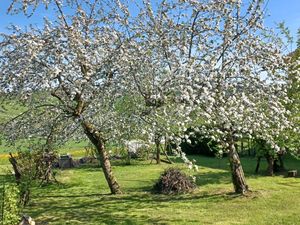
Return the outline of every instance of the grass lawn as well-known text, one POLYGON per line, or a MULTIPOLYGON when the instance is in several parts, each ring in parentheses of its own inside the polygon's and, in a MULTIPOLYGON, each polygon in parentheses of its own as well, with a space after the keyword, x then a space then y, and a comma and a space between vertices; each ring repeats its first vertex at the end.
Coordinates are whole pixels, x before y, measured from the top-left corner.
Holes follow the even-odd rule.
MULTIPOLYGON (((170 166, 165 164, 158 165, 135 161, 130 165, 114 165, 114 172, 123 188, 124 194, 117 196, 108 195, 109 191, 104 179, 101 169, 91 166, 59 171, 57 177, 60 184, 33 189, 32 201, 24 211, 36 220, 37 224, 170 224, 236 224, 267 225, 272 224, 277 225, 300 224, 300 178, 286 178, 281 175, 273 177, 267 177, 262 174, 254 175, 255 158, 244 158, 243 163, 249 185, 252 191, 246 198, 232 194, 232 187, 230 174, 227 169, 227 160, 204 157, 195 157, 200 168, 198 172, 194 173, 197 177, 198 189, 191 194, 167 196, 150 194, 150 189, 163 170, 170 166)), ((285 161, 288 168, 300 170, 300 162, 290 158, 285 161)), ((187 173, 191 173, 180 163, 176 165, 185 169, 187 173)), ((6 166, 2 165, 0 170, 3 174, 6 166)), ((2 175, 0 182, 9 177, 2 175)), ((261 169, 265 170, 266 164, 261 164, 261 169)))

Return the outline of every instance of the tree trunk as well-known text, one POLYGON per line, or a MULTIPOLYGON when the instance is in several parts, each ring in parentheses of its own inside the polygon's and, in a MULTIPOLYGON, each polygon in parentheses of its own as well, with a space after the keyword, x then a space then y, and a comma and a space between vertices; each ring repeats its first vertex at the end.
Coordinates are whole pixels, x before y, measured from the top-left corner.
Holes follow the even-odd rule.
POLYGON ((161 161, 160 156, 160 149, 159 144, 156 144, 156 163, 159 164, 160 164, 161 161))
POLYGON ((261 157, 258 157, 257 160, 257 165, 255 171, 255 173, 259 173, 258 172, 260 165, 261 157))
POLYGON ((157 134, 155 138, 156 152, 156 163, 159 164, 161 163, 160 154, 161 150, 160 149, 160 135, 157 134))
POLYGON ((244 152, 244 146, 243 139, 241 139, 241 152, 244 152))
POLYGON ((229 156, 230 165, 232 176, 232 180, 234 187, 235 192, 241 194, 243 194, 247 192, 248 190, 248 186, 246 183, 246 182, 242 166, 240 160, 239 156, 235 148, 234 142, 232 141, 229 145, 229 152, 228 156, 229 156))
POLYGON ((285 171, 284 162, 283 163, 283 158, 282 154, 278 154, 279 163, 280 163, 279 167, 280 171, 285 171))
POLYGON ((268 164, 267 172, 269 176, 273 176, 274 174, 274 158, 272 156, 268 155, 266 155, 267 160, 268 164))
POLYGON ((9 153, 10 156, 9 161, 11 164, 13 168, 16 181, 17 184, 19 184, 21 179, 22 174, 21 174, 17 161, 13 155, 11 154, 13 153, 9 153))
POLYGON ((163 151, 167 159, 168 163, 173 164, 173 163, 169 156, 168 155, 166 147, 163 151))
POLYGON ((114 175, 113 174, 109 158, 104 146, 104 141, 97 130, 93 128, 93 125, 83 120, 82 125, 83 127, 87 136, 92 143, 93 143, 96 148, 101 165, 107 182, 111 191, 112 194, 120 194, 122 193, 119 185, 114 175))

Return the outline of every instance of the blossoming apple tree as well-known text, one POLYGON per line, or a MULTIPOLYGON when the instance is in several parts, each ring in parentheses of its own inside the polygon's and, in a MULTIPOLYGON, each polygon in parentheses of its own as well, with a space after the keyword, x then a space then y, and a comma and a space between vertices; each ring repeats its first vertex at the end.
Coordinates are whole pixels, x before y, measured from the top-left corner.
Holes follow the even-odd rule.
MULTIPOLYGON (((85 135, 94 144, 99 156, 104 174, 112 194, 121 193, 120 187, 112 172, 111 165, 105 147, 105 142, 119 135, 119 131, 124 127, 123 121, 114 109, 122 93, 123 87, 122 77, 124 66, 126 62, 126 45, 129 40, 124 31, 126 27, 127 13, 119 1, 96 1, 74 1, 65 3, 68 9, 64 8, 63 1, 41 1, 55 8, 56 18, 55 22, 44 19, 43 27, 30 26, 23 30, 15 26, 11 27, 9 34, 1 34, 0 53, 0 86, 7 96, 12 95, 17 96, 23 103, 26 109, 23 113, 15 118, 6 125, 6 134, 13 140, 32 137, 35 142, 37 138, 61 139, 65 140, 73 136, 80 136, 85 135)), ((33 7, 40 1, 15 1, 12 10, 21 5, 25 11, 29 7, 33 7)))
POLYGON ((237 193, 245 193, 248 189, 239 157, 234 145, 241 136, 254 136, 266 140, 276 151, 278 147, 274 140, 282 131, 291 126, 288 116, 289 112, 283 105, 289 101, 287 96, 286 65, 275 37, 263 25, 264 0, 227 0, 219 1, 195 0, 159 1, 154 4, 151 0, 138 1, 131 4, 118 1, 83 1, 82 5, 75 1, 66 1, 75 9, 67 12, 72 15, 63 14, 62 1, 15 0, 11 10, 19 6, 25 11, 28 7, 34 10, 39 3, 57 5, 58 21, 46 21, 43 29, 31 27, 27 32, 14 27, 11 33, 2 35, 1 48, 1 88, 10 93, 17 93, 23 97, 28 107, 24 123, 16 122, 12 123, 22 135, 32 133, 46 136, 46 130, 51 127, 67 134, 81 129, 96 147, 102 160, 102 167, 112 193, 120 193, 119 186, 111 171, 110 164, 104 146, 106 139, 115 137, 128 123, 129 116, 113 110, 122 97, 130 96, 134 106, 130 109, 132 116, 142 121, 142 126, 135 125, 135 129, 142 129, 150 137, 159 134, 167 135, 178 141, 188 128, 210 137, 224 146, 224 151, 228 153, 234 188, 237 193), (39 118, 35 126, 31 122, 39 118), (44 126, 57 123, 57 126, 44 126), (137 8, 129 13, 132 7, 137 8), (29 124, 32 130, 28 131, 29 124))
POLYGON ((240 159, 235 146, 236 142, 244 136, 261 138, 269 143, 274 151, 279 150, 275 140, 282 131, 292 126, 291 122, 288 117, 289 112, 284 105, 290 101, 287 95, 287 65, 281 50, 280 43, 268 29, 263 26, 264 8, 264 2, 260 0, 242 1, 235 0, 217 1, 200 1, 186 0, 176 2, 162 1, 159 7, 153 7, 150 1, 143 1, 146 6, 139 16, 137 32, 143 31, 138 37, 137 56, 132 60, 137 68, 142 66, 145 70, 137 69, 139 74, 134 76, 133 83, 137 86, 136 90, 145 100, 146 105, 150 105, 154 113, 141 114, 153 120, 155 125, 161 124, 162 129, 174 137, 170 129, 176 123, 182 132, 192 127, 193 133, 201 133, 222 144, 226 153, 228 153, 234 189, 238 193, 246 193, 248 189, 240 159))
MULTIPOLYGON (((192 74, 194 80, 200 79, 202 85, 194 84, 191 92, 193 97, 190 102, 203 120, 200 130, 222 144, 229 157, 230 165, 235 192, 244 194, 248 189, 242 167, 235 145, 238 139, 244 136, 252 136, 266 140, 276 152, 279 148, 275 141, 282 131, 287 129, 292 125, 287 117, 289 113, 286 109, 284 104, 290 101, 287 95, 286 65, 278 43, 269 31, 263 27, 263 1, 249 1, 249 5, 244 4, 240 1, 227 1, 221 4, 223 9, 216 12, 221 13, 215 20, 207 22, 207 26, 213 29, 212 35, 202 36, 200 40, 208 40, 202 44, 197 42, 200 59, 196 64, 200 70, 192 74), (201 50, 206 48, 208 49, 203 56, 201 50)), ((197 23, 195 30, 201 30, 203 23, 197 23)), ((210 11, 212 9, 207 6, 204 10, 210 11)))

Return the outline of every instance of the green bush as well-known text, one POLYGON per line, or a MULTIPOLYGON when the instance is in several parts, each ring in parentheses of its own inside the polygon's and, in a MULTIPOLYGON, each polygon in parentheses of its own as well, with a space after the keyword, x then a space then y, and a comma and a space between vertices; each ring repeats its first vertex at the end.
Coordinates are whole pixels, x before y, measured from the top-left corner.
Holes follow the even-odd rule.
MULTIPOLYGON (((220 157, 226 156, 225 152, 224 154, 221 146, 218 142, 207 136, 198 131, 196 132, 194 129, 190 128, 184 133, 186 137, 181 139, 181 143, 179 145, 182 151, 188 155, 201 155, 213 157, 217 156, 220 157)), ((171 142, 168 147, 170 149, 174 149, 177 147, 177 143, 171 142)))
POLYGON ((180 145, 182 151, 189 155, 198 155, 211 156, 215 156, 218 154, 219 150, 219 145, 214 141, 208 138, 194 137, 189 137, 191 143, 188 143, 184 138, 180 145))
POLYGON ((19 205, 19 190, 17 186, 15 185, 6 185, 2 188, 4 189, 3 193, 2 212, 2 224, 5 225, 15 225, 19 223, 20 218, 19 214, 20 210, 19 205))

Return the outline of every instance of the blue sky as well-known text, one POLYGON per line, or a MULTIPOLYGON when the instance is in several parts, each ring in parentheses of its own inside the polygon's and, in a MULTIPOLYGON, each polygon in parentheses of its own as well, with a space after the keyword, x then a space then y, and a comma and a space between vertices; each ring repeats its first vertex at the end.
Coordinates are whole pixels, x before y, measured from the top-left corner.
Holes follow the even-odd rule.
POLYGON ((268 26, 275 27, 275 23, 285 21, 286 24, 290 29, 293 34, 296 35, 297 29, 300 28, 300 0, 269 0, 267 7, 267 12, 271 15, 266 18, 265 23, 268 26))
MULTIPOLYGON (((300 0, 269 0, 268 2, 267 9, 267 13, 271 15, 266 18, 265 24, 270 27, 276 27, 275 24, 280 22, 285 21, 286 24, 290 29, 293 35, 296 36, 296 32, 300 25, 300 0)), ((38 9, 35 15, 30 18, 26 18, 25 16, 20 14, 11 16, 6 14, 6 11, 11 1, 9 0, 0 0, 0 32, 5 32, 5 28, 6 28, 8 24, 13 23, 22 27, 31 23, 35 24, 39 24, 40 19, 44 16, 52 17, 50 13, 41 8, 38 9)))

